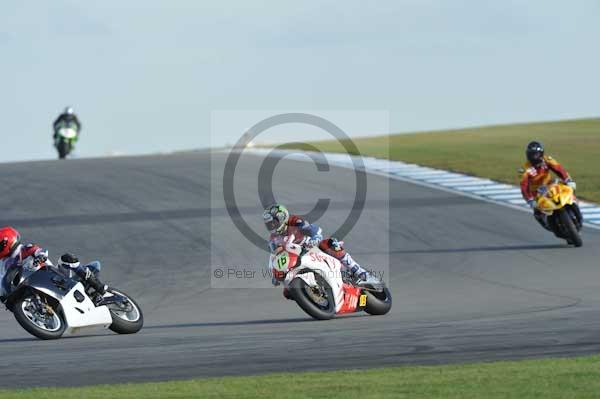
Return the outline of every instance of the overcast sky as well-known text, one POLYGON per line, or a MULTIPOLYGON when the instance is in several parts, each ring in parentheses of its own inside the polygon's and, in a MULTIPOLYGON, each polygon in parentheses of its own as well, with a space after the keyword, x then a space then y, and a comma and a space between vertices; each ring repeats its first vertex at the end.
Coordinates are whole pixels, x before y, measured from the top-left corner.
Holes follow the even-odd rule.
MULTIPOLYGON (((52 120, 66 104, 75 107, 84 125, 78 157, 121 153, 130 154, 196 148, 236 141, 241 131, 210 138, 210 116, 212 110, 388 110, 390 131, 397 132, 488 124, 599 116, 600 92, 600 1, 467 1, 425 0, 403 1, 211 1, 26 1, 11 0, 0 3, 0 109, 3 151, 0 161, 56 157, 50 141, 52 120)), ((361 129, 351 134, 383 133, 361 129)))

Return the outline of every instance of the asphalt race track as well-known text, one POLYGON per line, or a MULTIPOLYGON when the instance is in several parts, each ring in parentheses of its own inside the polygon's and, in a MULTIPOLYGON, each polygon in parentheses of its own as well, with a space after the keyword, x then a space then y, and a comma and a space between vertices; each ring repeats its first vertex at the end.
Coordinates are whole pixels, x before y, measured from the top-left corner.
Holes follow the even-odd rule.
MULTIPOLYGON (((120 336, 102 329, 56 341, 40 341, 26 334, 7 311, 0 313, 0 387, 76 385, 180 379, 196 377, 412 364, 428 364, 600 353, 600 231, 584 230, 584 247, 571 249, 544 231, 526 213, 374 175, 368 177, 369 190, 362 215, 345 242, 356 259, 366 265, 385 265, 395 304, 390 314, 381 317, 351 316, 324 322, 311 321, 293 302, 283 299, 280 288, 269 288, 269 279, 259 274, 267 262, 267 254, 244 239, 232 223, 223 204, 221 177, 226 155, 197 152, 176 155, 3 164, 0 224, 11 224, 20 229, 23 237, 48 247, 54 261, 62 251, 73 251, 86 260, 102 259, 104 280, 138 299, 145 314, 145 327, 138 335, 120 336), (242 278, 214 279, 215 268, 242 271, 242 278), (229 285, 259 288, 222 288, 229 285)), ((328 172, 318 172, 312 163, 284 160, 279 163, 273 180, 276 197, 298 213, 308 212, 319 198, 331 198, 330 208, 319 221, 326 231, 337 228, 350 210, 355 193, 353 171, 333 168, 328 172)), ((235 174, 236 199, 244 220, 264 236, 256 177, 263 157, 244 156, 235 174)))

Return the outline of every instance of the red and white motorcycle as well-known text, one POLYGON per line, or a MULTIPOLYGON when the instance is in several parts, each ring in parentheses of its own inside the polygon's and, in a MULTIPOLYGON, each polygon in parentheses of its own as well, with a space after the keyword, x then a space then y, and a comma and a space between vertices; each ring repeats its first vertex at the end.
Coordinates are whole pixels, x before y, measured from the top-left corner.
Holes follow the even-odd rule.
POLYGON ((392 300, 390 292, 383 282, 373 278, 364 286, 356 286, 348 273, 344 272, 339 260, 323 252, 317 246, 306 250, 302 245, 294 243, 294 235, 286 238, 277 251, 270 256, 269 265, 274 276, 279 276, 288 292, 290 298, 294 300, 305 312, 315 319, 322 320, 330 319, 337 314, 353 313, 363 311, 372 315, 384 315, 390 311, 392 304, 392 300))

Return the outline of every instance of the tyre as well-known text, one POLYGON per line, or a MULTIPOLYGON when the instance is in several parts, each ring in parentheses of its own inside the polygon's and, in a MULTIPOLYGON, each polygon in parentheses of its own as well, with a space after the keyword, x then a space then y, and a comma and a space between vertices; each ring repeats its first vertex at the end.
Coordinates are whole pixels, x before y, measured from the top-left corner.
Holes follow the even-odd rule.
POLYGON ((124 297, 126 297, 128 302, 125 306, 118 304, 111 304, 107 305, 111 315, 112 323, 109 328, 113 331, 119 334, 134 334, 141 330, 143 326, 143 314, 140 307, 135 300, 133 300, 130 296, 123 292, 111 288, 107 291, 124 297))
POLYGON ((60 139, 57 148, 59 156, 59 159, 65 159, 68 154, 70 151, 70 147, 69 143, 66 140, 62 139, 60 139))
POLYGON ((565 234, 569 238, 567 238, 570 243, 576 247, 581 247, 583 243, 580 235, 570 214, 567 209, 561 209, 558 216, 563 229, 565 234))
POLYGON ((317 289, 308 285, 302 278, 297 277, 289 284, 289 291, 290 295, 303 310, 309 315, 315 319, 320 320, 327 320, 335 317, 335 301, 332 288, 319 273, 314 273, 317 284, 319 288, 317 289))
POLYGON ((583 216, 579 207, 577 203, 574 202, 571 206, 567 206, 568 211, 572 214, 575 219, 575 224, 578 231, 580 231, 583 225, 583 220, 584 222, 583 216))
POLYGON ((392 300, 391 293, 385 286, 383 292, 364 291, 363 293, 367 295, 367 304, 365 308, 365 312, 372 315, 382 315, 386 314, 391 310, 392 304, 392 300))
POLYGON ((13 309, 13 314, 18 323, 27 331, 35 337, 45 340, 57 339, 62 336, 66 328, 66 324, 62 315, 54 306, 47 304, 52 309, 52 313, 41 314, 34 304, 35 293, 29 293, 14 302, 13 309))

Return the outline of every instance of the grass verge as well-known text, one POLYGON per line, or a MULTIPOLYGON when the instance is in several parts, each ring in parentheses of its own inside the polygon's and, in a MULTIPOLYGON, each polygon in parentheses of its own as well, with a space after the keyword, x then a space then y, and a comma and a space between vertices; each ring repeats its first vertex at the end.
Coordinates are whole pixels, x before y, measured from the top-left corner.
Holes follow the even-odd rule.
POLYGON ((485 398, 489 399, 498 398, 597 398, 600 394, 600 356, 564 359, 550 359, 459 365, 408 367, 373 369, 358 371, 341 371, 313 373, 277 374, 254 377, 229 377, 158 383, 95 386, 80 388, 44 388, 20 390, 0 390, 0 398, 7 399, 73 399, 140 398, 147 399, 162 398, 276 398, 283 399, 306 398, 340 399, 401 398, 485 398))
MULTIPOLYGON (((452 130, 353 139, 361 154, 365 155, 402 161, 489 178, 517 185, 519 176, 517 172, 524 162, 524 152, 526 144, 532 139, 543 141, 547 152, 564 165, 578 183, 578 196, 600 203, 600 118, 551 122, 505 125, 452 130)), ((321 150, 339 152, 343 150, 339 143, 332 141, 312 143, 321 150)))

